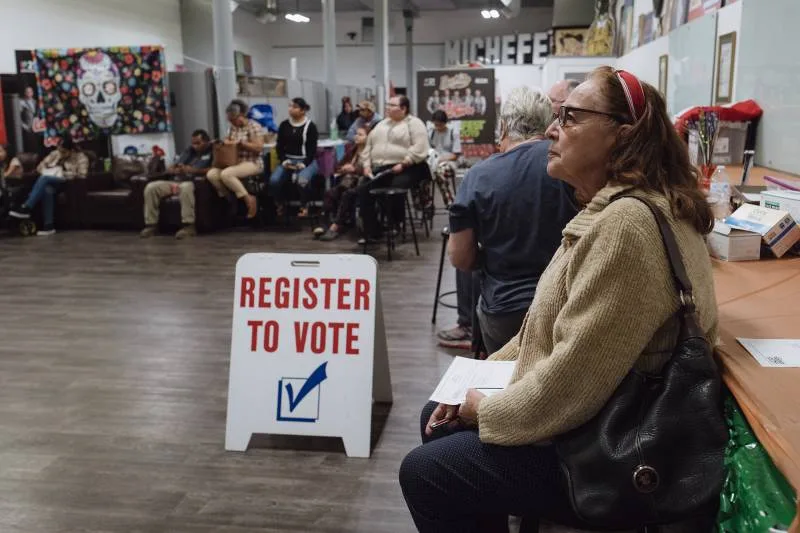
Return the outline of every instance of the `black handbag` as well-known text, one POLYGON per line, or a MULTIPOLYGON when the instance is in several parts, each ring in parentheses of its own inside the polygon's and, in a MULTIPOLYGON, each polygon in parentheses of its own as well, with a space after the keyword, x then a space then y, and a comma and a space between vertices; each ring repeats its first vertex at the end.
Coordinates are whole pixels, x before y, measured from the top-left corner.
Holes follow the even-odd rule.
POLYGON ((631 196, 619 196, 634 198, 646 204, 654 214, 666 249, 675 283, 680 294, 681 306, 676 315, 680 321, 680 331, 674 352, 659 376, 647 375, 634 370, 629 373, 599 413, 587 423, 556 438, 555 445, 567 482, 571 505, 578 518, 595 528, 622 530, 669 524, 698 517, 716 510, 725 476, 724 452, 728 435, 722 407, 720 374, 713 358, 713 350, 698 323, 692 290, 674 234, 661 211, 647 199, 631 196))

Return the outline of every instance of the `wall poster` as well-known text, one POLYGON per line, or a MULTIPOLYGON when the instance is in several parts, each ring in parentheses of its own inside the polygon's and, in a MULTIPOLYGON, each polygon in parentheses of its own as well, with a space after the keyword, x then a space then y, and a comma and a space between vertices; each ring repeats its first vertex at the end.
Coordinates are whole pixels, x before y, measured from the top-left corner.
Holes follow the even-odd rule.
POLYGON ((54 146, 65 136, 69 135, 78 142, 97 138, 105 134, 161 133, 171 131, 171 124, 164 53, 162 46, 37 50, 35 54, 40 106, 39 115, 45 122, 45 145, 54 146))
POLYGON ((44 121, 39 117, 40 101, 37 88, 35 53, 31 50, 15 50, 15 57, 17 73, 20 84, 19 104, 17 109, 18 121, 22 130, 22 147, 17 147, 20 151, 25 152, 40 153, 44 145, 43 136, 45 129, 44 121))
POLYGON ((433 113, 438 110, 446 111, 449 120, 454 121, 454 128, 461 133, 462 151, 466 157, 485 157, 494 152, 496 123, 495 84, 494 69, 474 68, 427 70, 417 72, 417 108, 419 118, 426 122, 430 121, 433 113))

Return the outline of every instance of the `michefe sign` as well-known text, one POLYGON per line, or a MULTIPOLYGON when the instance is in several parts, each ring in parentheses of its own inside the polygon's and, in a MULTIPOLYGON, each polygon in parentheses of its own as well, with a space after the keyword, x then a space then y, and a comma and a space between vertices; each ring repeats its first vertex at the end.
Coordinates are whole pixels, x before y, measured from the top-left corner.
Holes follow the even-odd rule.
POLYGON ((237 263, 232 334, 227 423, 225 449, 245 451, 253 433, 342 437, 348 456, 369 457, 372 401, 391 402, 392 398, 384 328, 377 282, 377 267, 374 259, 365 255, 316 255, 256 253, 243 255, 237 263))
POLYGON ((550 36, 548 32, 541 32, 537 33, 522 33, 500 36, 476 37, 447 41, 445 47, 445 65, 449 66, 471 62, 479 62, 489 65, 524 65, 528 64, 539 65, 543 64, 550 53, 550 36))

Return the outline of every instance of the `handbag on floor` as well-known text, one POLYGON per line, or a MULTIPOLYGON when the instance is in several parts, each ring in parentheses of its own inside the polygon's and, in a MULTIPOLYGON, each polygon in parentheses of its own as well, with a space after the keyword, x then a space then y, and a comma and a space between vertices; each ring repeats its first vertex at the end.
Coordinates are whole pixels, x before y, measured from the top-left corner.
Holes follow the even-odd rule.
POLYGON ((233 144, 226 144, 222 142, 218 142, 213 145, 213 162, 212 164, 213 168, 222 169, 237 165, 239 163, 238 156, 238 146, 233 144))
POLYGON ((571 504, 578 517, 592 526, 618 530, 634 529, 649 525, 663 525, 681 521, 716 510, 725 477, 724 452, 728 436, 721 397, 721 379, 713 357, 713 350, 698 323, 691 285, 673 232, 661 211, 647 199, 631 196, 619 196, 634 198, 646 204, 655 216, 666 249, 675 283, 681 298, 681 306, 676 315, 680 322, 680 331, 673 354, 657 377, 631 370, 598 414, 587 423, 556 438, 555 444, 566 478, 571 504))

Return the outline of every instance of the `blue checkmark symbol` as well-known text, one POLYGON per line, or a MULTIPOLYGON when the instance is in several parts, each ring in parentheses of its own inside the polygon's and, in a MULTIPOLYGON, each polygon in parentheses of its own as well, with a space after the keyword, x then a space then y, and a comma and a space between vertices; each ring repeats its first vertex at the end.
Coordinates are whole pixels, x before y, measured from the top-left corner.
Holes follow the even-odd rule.
POLYGON ((289 401, 289 409, 292 413, 294 410, 303 399, 327 378, 326 370, 327 362, 325 362, 313 371, 296 395, 295 394, 291 383, 287 383, 285 386, 289 401))

